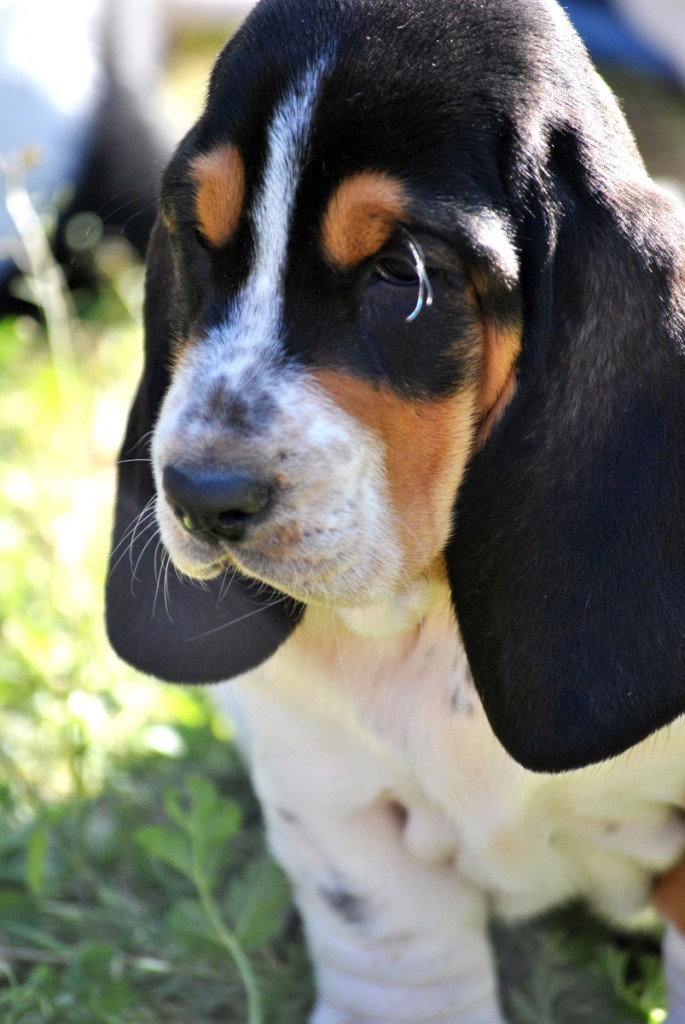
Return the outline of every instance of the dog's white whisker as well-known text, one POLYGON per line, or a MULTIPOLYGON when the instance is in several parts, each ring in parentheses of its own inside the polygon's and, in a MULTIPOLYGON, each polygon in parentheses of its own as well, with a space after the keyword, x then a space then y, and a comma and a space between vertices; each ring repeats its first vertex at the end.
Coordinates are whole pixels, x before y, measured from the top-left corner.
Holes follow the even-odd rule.
POLYGON ((112 550, 110 558, 110 564, 109 575, 114 572, 125 556, 130 553, 136 536, 141 536, 155 524, 154 508, 151 508, 155 500, 154 496, 138 515, 134 517, 129 526, 122 534, 118 542, 112 550))
POLYGON ((236 618, 227 621, 216 627, 188 638, 184 641, 187 643, 202 639, 237 625, 242 622, 266 611, 286 601, 288 597, 284 596, 274 600, 268 604, 263 604, 236 618))
POLYGON ((135 564, 131 566, 131 588, 137 582, 141 582, 137 574, 139 566, 145 554, 151 543, 159 538, 159 531, 155 530, 151 536, 143 546, 137 557, 135 564))

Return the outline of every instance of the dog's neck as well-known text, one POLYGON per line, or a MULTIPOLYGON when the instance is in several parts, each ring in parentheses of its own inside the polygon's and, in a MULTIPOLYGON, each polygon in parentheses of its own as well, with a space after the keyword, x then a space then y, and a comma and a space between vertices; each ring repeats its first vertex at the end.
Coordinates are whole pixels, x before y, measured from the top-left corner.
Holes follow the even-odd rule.
POLYGON ((337 608, 334 613, 350 633, 363 638, 383 640, 416 630, 431 611, 449 601, 446 583, 442 575, 427 575, 411 582, 404 588, 389 596, 386 601, 369 605, 345 608, 337 608))
MULTIPOLYGON (((419 692, 426 706, 444 707, 445 714, 467 693, 470 703, 477 702, 452 607, 447 582, 438 576, 427 575, 383 603, 355 608, 309 607, 295 632, 265 669, 272 686, 285 687, 290 699, 295 699, 295 691, 325 692, 365 717, 373 707, 372 720, 385 699, 388 714, 406 714, 397 704, 402 692, 411 705, 419 692)), ((388 725, 375 722, 373 728, 384 732, 388 725)))

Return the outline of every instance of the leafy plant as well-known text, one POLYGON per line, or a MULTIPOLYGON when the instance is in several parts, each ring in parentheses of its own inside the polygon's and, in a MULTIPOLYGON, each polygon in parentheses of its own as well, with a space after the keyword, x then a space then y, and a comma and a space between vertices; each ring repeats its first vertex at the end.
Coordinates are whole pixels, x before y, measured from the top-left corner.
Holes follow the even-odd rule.
POLYGON ((164 825, 142 827, 136 834, 138 840, 152 857, 168 864, 192 882, 197 892, 198 902, 182 901, 172 911, 172 927, 176 932, 215 942, 227 952, 237 968, 246 993, 248 1024, 262 1024, 263 1016, 258 985, 244 947, 277 939, 283 930, 286 911, 290 902, 290 891, 284 877, 273 862, 265 857, 249 862, 239 875, 230 881, 225 906, 232 921, 231 929, 213 892, 219 882, 225 856, 242 823, 242 811, 235 801, 220 797, 210 781, 200 776, 192 776, 187 781, 185 794, 171 789, 166 791, 164 801, 167 812, 175 827, 164 825), (187 807, 183 806, 184 794, 187 798, 187 807))

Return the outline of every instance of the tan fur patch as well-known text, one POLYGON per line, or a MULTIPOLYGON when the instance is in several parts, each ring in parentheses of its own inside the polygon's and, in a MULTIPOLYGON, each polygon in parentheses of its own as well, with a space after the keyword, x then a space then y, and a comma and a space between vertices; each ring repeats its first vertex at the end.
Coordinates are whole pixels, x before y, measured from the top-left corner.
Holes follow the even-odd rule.
POLYGON ((396 223, 406 213, 406 196, 404 188, 399 181, 387 175, 374 172, 362 172, 351 177, 342 182, 330 200, 322 222, 322 239, 325 256, 330 263, 341 269, 349 269, 380 250, 389 238, 396 223))
POLYGON ((520 329, 513 327, 498 328, 485 323, 485 345, 483 374, 480 399, 482 413, 490 412, 497 403, 509 380, 521 350, 521 340, 520 329))
POLYGON ((489 283, 487 275, 476 270, 473 274, 474 300, 480 310, 479 315, 483 329, 483 358, 479 402, 479 411, 481 423, 478 439, 479 445, 484 442, 516 391, 516 366, 521 350, 522 336, 520 324, 502 324, 483 312, 483 305, 487 306, 489 283))
POLYGON ((211 246, 219 248, 229 241, 239 222, 245 195, 245 167, 239 151, 233 144, 227 144, 194 158, 191 164, 191 175, 196 187, 195 201, 198 226, 211 246))
POLYGON ((685 934, 685 862, 681 862, 664 875, 656 885, 653 894, 653 904, 662 917, 672 923, 681 934, 685 934))
POLYGON ((336 405, 374 433, 381 442, 392 507, 397 523, 397 539, 406 553, 405 570, 409 576, 432 570, 451 532, 453 505, 472 446, 477 403, 476 388, 466 388, 453 397, 429 402, 403 400, 386 388, 375 386, 344 373, 322 370, 315 375, 316 380, 336 405))
POLYGON ((484 322, 484 359, 479 400, 479 407, 482 423, 479 433, 479 443, 483 443, 503 412, 516 390, 516 365, 521 349, 521 333, 518 327, 500 327, 484 322))

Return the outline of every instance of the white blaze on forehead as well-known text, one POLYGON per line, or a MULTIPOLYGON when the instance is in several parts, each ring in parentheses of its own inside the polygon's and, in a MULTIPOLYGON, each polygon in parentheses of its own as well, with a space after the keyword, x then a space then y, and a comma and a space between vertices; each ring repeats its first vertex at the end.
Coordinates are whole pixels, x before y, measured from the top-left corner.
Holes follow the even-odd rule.
POLYGON ((255 268, 255 285, 258 289, 263 286, 268 287, 281 278, 284 267, 293 202, 307 150, 317 92, 322 77, 323 67, 319 65, 308 72, 303 82, 291 92, 277 111, 269 133, 267 164, 254 215, 257 253, 255 268))
POLYGON ((219 382, 226 392, 240 395, 244 401, 251 393, 256 380, 271 392, 281 409, 290 397, 282 372, 274 388, 273 373, 277 364, 281 335, 284 273, 295 197, 306 158, 314 110, 327 61, 323 58, 309 68, 276 109, 267 133, 267 155, 262 180, 258 183, 252 210, 253 232, 253 256, 247 279, 239 292, 231 301, 224 318, 199 339, 199 343, 187 347, 175 370, 172 384, 165 398, 156 430, 156 443, 160 451, 182 426, 184 434, 204 435, 207 426, 191 413, 190 422, 186 414, 189 408, 198 408, 219 382))
POLYGON ((325 66, 323 60, 307 71, 302 81, 291 90, 276 111, 268 133, 266 167, 253 205, 254 253, 252 268, 247 280, 225 321, 212 329, 207 340, 214 359, 219 348, 224 370, 228 370, 234 381, 253 366, 256 358, 263 363, 266 350, 277 348, 280 333, 284 277, 289 235, 295 197, 306 157, 315 103, 325 66))

